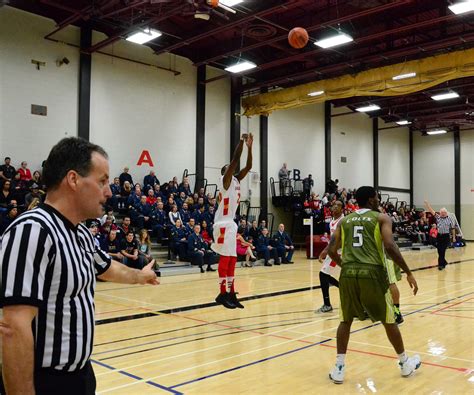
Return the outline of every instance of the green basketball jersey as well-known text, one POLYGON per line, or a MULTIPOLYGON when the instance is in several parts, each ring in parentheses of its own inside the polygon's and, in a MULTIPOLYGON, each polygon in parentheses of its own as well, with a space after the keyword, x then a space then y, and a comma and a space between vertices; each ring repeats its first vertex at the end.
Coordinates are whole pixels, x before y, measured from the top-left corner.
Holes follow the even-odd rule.
POLYGON ((346 217, 341 222, 342 252, 342 265, 347 264, 361 263, 385 266, 385 257, 382 239, 378 220, 379 212, 368 209, 360 209, 346 217))

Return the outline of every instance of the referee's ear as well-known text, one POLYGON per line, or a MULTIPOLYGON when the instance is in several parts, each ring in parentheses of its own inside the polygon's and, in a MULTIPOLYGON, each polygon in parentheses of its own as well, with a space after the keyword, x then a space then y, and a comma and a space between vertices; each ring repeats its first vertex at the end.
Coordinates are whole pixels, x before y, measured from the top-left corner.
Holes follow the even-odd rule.
POLYGON ((78 189, 79 175, 76 171, 72 170, 68 171, 63 181, 64 183, 65 181, 66 185, 74 191, 77 191, 78 189))

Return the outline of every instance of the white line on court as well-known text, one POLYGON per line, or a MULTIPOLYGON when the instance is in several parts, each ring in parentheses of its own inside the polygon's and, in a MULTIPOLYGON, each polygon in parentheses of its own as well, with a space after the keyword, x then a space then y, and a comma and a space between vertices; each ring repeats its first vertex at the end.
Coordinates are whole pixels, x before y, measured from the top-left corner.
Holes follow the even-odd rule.
MULTIPOLYGON (((337 326, 311 334, 307 334, 301 337, 253 350, 243 353, 237 354, 218 360, 214 360, 203 364, 191 366, 191 367, 172 372, 135 381, 135 382, 111 388, 99 393, 105 393, 135 385, 145 382, 181 373, 212 364, 232 359, 257 352, 293 342, 296 342, 316 334, 320 334, 331 330, 335 330, 337 326)), ((149 364, 161 362, 165 360, 173 359, 194 354, 201 352, 226 346, 244 341, 248 341, 258 337, 275 335, 274 334, 288 331, 310 325, 325 320, 319 320, 308 323, 300 324, 287 328, 273 332, 263 334, 246 339, 243 339, 233 342, 215 346, 205 349, 190 352, 166 358, 128 367, 118 368, 109 372, 105 372, 99 375, 109 374, 119 370, 128 370, 132 368, 149 364)), ((450 292, 462 292, 474 288, 474 285, 463 289, 450 292)), ((427 299, 428 300, 441 297, 438 294, 437 296, 427 299)), ((445 297, 446 293, 442 296, 445 297)))

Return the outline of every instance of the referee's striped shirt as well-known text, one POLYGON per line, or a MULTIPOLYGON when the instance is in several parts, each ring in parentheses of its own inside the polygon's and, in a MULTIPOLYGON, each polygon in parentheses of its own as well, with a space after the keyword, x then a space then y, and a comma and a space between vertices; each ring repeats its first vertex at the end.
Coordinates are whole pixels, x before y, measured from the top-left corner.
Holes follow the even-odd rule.
POLYGON ((449 234, 451 229, 455 228, 455 224, 452 218, 448 216, 446 217, 441 217, 437 212, 435 215, 438 229, 438 234, 449 234))
POLYGON ((37 208, 21 215, 10 225, 2 236, 0 255, 0 307, 8 305, 29 305, 38 307, 38 314, 33 323, 33 332, 35 343, 35 363, 37 368, 50 368, 63 371, 75 371, 83 368, 92 353, 94 329, 94 291, 96 282, 95 275, 104 273, 112 263, 110 257, 95 246, 93 237, 87 228, 81 224, 75 226, 59 212, 49 205, 43 204, 37 208))

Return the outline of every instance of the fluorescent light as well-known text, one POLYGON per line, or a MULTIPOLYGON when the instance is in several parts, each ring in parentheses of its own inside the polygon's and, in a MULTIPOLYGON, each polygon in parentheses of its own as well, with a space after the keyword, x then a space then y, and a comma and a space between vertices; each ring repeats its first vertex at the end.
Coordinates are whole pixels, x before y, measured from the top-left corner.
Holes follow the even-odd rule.
POLYGON ((404 79, 411 78, 415 77, 417 75, 416 72, 412 72, 410 73, 402 74, 392 77, 392 80, 400 80, 404 79))
POLYGON ((361 112, 369 112, 373 111, 380 110, 380 107, 377 105, 372 104, 367 106, 356 108, 356 111, 361 112))
POLYGON ((324 94, 324 91, 316 91, 308 93, 308 96, 315 97, 313 96, 318 96, 324 94))
POLYGON ((412 123, 413 122, 411 122, 407 120, 399 120, 401 121, 396 121, 396 124, 404 126, 402 125, 408 125, 412 123))
POLYGON ((242 61, 228 67, 225 70, 232 73, 237 73, 251 69, 252 69, 258 66, 255 63, 247 61, 242 61))
POLYGON ((218 2, 229 7, 231 7, 238 4, 242 3, 245 0, 221 0, 218 2))
POLYGON ((450 99, 459 97, 459 94, 455 92, 449 92, 445 93, 432 96, 430 97, 434 100, 438 101, 450 99))
POLYGON ((474 10, 474 1, 472 0, 469 0, 465 1, 461 1, 452 5, 448 6, 448 7, 453 13, 458 15, 461 14, 472 11, 474 10))
POLYGON ((158 31, 153 29, 148 28, 143 30, 138 31, 125 39, 128 41, 133 42, 139 44, 143 44, 156 38, 161 36, 163 34, 162 33, 158 31))
POLYGON ((430 135, 444 134, 448 132, 447 131, 443 129, 438 129, 440 130, 435 130, 427 131, 427 134, 430 135))
POLYGON ((327 38, 316 41, 314 44, 322 48, 328 48, 344 44, 345 43, 352 42, 353 38, 349 35, 345 33, 339 32, 338 34, 327 38))

